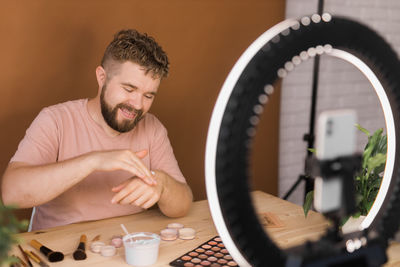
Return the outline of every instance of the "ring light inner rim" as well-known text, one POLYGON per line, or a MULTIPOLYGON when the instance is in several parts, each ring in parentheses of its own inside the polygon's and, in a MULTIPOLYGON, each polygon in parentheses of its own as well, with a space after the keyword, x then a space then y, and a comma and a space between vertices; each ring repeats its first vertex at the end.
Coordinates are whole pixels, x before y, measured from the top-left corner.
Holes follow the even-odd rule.
POLYGON ((385 119, 387 135, 387 156, 384 174, 379 191, 369 212, 361 224, 359 230, 361 231, 369 227, 378 213, 382 205, 390 185, 391 180, 393 173, 396 144, 394 120, 392 110, 388 98, 382 85, 376 76, 368 66, 356 56, 345 51, 337 49, 333 49, 326 54, 342 59, 350 63, 361 71, 365 76, 374 88, 382 107, 385 119))

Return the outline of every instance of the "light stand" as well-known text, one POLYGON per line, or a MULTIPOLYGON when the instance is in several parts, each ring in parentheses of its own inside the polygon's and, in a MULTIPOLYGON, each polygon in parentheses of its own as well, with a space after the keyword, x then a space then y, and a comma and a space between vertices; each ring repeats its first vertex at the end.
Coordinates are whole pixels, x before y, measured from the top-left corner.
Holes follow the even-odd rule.
MULTIPOLYGON (((312 93, 311 104, 309 125, 309 129, 308 133, 304 134, 303 140, 307 142, 307 156, 305 161, 304 170, 304 174, 300 174, 296 181, 287 192, 284 196, 283 199, 287 200, 302 181, 305 181, 304 202, 307 195, 307 193, 313 190, 314 184, 313 180, 311 176, 308 172, 307 160, 313 155, 310 149, 314 148, 315 134, 314 135, 315 119, 316 107, 318 87, 319 75, 320 56, 316 55, 314 59, 313 71, 312 88, 312 93)), ((322 16, 324 4, 324 0, 318 0, 318 14, 322 16)))

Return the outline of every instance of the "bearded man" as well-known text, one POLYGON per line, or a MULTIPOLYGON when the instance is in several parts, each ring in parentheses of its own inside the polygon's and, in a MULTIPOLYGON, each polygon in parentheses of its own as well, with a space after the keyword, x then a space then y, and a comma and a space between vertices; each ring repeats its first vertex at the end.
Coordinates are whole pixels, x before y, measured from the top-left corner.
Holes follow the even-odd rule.
POLYGON ((14 204, 21 208, 35 207, 35 212, 31 219, 31 229, 35 230, 84 221, 100 219, 137 213, 152 206, 157 203, 162 213, 170 217, 184 216, 188 211, 192 202, 192 192, 180 170, 176 160, 165 128, 156 117, 148 112, 156 95, 161 81, 168 75, 169 62, 166 54, 152 37, 133 30, 122 30, 115 35, 113 40, 107 47, 100 65, 96 69, 98 92, 95 98, 75 100, 47 107, 42 110, 29 127, 15 154, 11 159, 2 179, 2 197, 4 204, 14 204))

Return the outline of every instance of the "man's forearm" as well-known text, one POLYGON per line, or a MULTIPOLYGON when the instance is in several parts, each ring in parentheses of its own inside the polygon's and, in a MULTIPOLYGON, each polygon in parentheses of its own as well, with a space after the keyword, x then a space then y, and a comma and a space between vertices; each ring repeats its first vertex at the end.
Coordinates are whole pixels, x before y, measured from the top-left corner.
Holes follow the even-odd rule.
POLYGON ((180 217, 186 215, 190 208, 193 198, 192 192, 190 188, 186 183, 182 183, 177 181, 173 178, 164 172, 160 172, 163 176, 162 180, 163 184, 163 189, 160 200, 158 201, 158 205, 160 209, 166 216, 171 217, 180 217))
POLYGON ((94 171, 108 171, 123 170, 129 172, 134 176, 139 177, 149 184, 153 184, 150 171, 140 160, 148 154, 146 150, 135 152, 128 150, 111 150, 109 151, 95 151, 72 158, 61 162, 38 166, 34 166, 19 162, 10 163, 3 177, 2 184, 2 196, 4 204, 15 204, 21 208, 27 208, 43 204, 51 200, 64 192, 82 180, 94 171))
POLYGON ((51 200, 67 190, 79 182, 87 176, 93 171, 90 167, 90 158, 86 155, 82 155, 65 161, 44 165, 34 166, 19 162, 10 163, 2 179, 2 199, 5 204, 12 204, 16 205, 20 208, 28 208, 43 204, 51 200))

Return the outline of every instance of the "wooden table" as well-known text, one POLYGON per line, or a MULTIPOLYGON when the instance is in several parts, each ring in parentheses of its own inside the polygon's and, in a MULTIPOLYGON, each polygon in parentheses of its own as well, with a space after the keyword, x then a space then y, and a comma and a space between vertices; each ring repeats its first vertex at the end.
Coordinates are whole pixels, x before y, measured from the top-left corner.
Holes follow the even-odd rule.
MULTIPOLYGON (((81 261, 73 261, 72 254, 77 246, 81 234, 87 234, 89 247, 91 239, 100 234, 102 242, 109 243, 112 236, 124 234, 119 224, 124 224, 130 232, 137 232, 142 231, 158 233, 171 222, 178 222, 195 229, 197 233, 196 238, 192 240, 161 241, 158 260, 154 266, 167 266, 170 262, 204 242, 217 235, 209 210, 207 200, 194 202, 187 216, 176 219, 167 218, 157 210, 151 210, 133 215, 80 223, 47 229, 42 231, 23 233, 16 235, 23 240, 21 244, 24 249, 35 250, 28 244, 30 240, 35 239, 53 250, 62 251, 65 255, 64 261, 48 264, 57 267, 65 266, 69 267, 88 266, 110 266, 114 267, 121 266, 129 266, 125 261, 124 248, 119 248, 115 256, 108 258, 91 252, 87 249, 88 259, 81 261)), ((301 207, 263 192, 257 191, 252 194, 257 213, 271 212, 277 215, 285 227, 266 229, 278 245, 284 248, 300 244, 309 239, 316 239, 322 234, 327 226, 327 222, 322 215, 311 211, 306 219, 301 207)), ((400 250, 400 246, 396 244, 389 249, 389 256, 394 260, 386 266, 400 266, 400 257, 395 252, 400 250)), ((11 253, 20 256, 22 255, 15 246, 11 253)))

